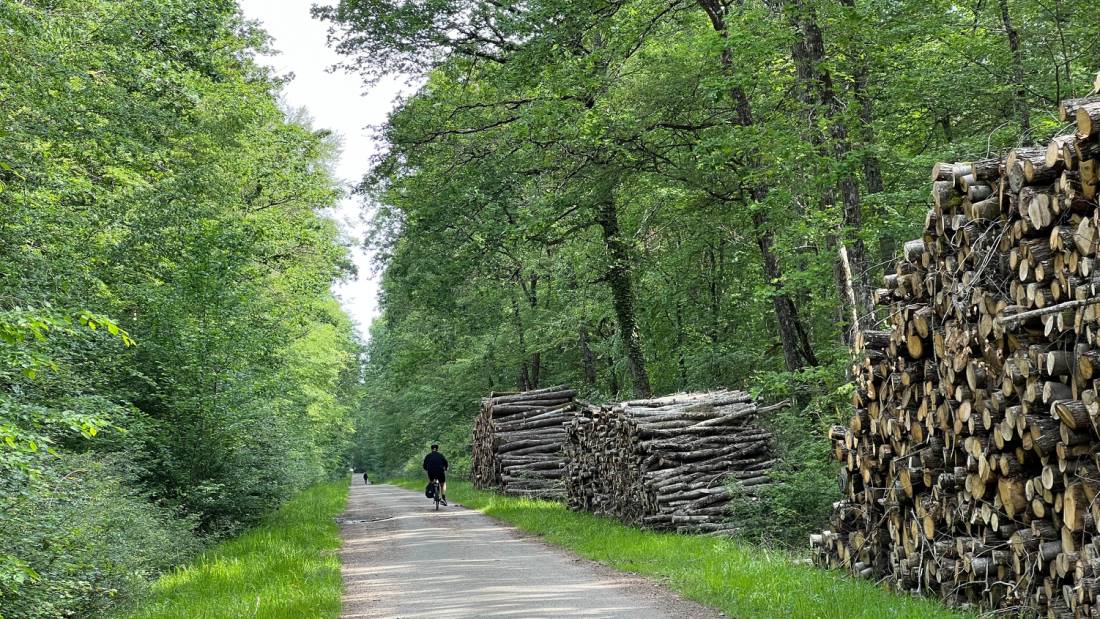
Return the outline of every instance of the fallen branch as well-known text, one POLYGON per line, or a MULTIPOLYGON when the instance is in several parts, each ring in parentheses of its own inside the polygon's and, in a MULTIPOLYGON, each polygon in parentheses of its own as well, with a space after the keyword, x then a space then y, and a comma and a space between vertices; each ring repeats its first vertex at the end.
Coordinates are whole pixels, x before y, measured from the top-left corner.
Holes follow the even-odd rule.
POLYGON ((1063 311, 1083 307, 1100 303, 1100 297, 1093 297, 1088 299, 1071 301, 1058 304, 1040 309, 1038 309, 1007 316, 1000 316, 996 318, 995 323, 1002 325, 1010 325, 1019 322, 1042 316, 1059 313, 1063 311))

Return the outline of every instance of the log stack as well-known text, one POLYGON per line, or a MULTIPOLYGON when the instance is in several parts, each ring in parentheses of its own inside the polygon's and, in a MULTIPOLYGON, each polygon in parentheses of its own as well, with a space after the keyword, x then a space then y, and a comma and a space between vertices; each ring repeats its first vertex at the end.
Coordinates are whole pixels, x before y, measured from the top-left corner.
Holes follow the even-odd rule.
POLYGON ((564 464, 565 424, 576 415, 575 392, 565 384, 521 393, 493 394, 482 400, 480 413, 475 425, 472 455, 472 477, 476 487, 497 490, 511 495, 562 499, 565 494, 562 479, 564 464))
POLYGON ((855 413, 847 427, 834 427, 835 455, 843 464, 839 479, 844 499, 835 505, 830 530, 810 538, 817 562, 888 582, 899 590, 934 593, 953 603, 1025 616, 1080 617, 1100 615, 1100 432, 1100 321, 1100 270, 1097 266, 1100 98, 1063 102, 1061 116, 1073 123, 1073 133, 1054 138, 1045 149, 1020 148, 996 159, 934 166, 931 201, 922 238, 905 243, 902 257, 875 296, 890 312, 881 330, 866 331, 857 338, 855 413))
POLYGON ((589 407, 568 424, 566 490, 570 508, 613 516, 629 523, 684 532, 728 533, 737 526, 729 521, 727 506, 734 492, 753 493, 771 483, 768 474, 775 461, 772 451, 772 434, 754 424, 760 410, 748 394, 737 391, 681 394, 655 399, 630 401, 608 407, 589 407), (732 489, 733 481, 739 482, 740 489, 732 489))

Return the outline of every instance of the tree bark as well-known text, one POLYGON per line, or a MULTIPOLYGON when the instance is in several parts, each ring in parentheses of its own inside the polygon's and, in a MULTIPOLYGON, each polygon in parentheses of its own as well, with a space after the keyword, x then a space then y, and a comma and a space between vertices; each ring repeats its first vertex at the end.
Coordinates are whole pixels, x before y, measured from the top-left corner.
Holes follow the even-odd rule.
MULTIPOLYGON (((812 110, 818 105, 827 112, 829 120, 828 140, 831 147, 826 149, 838 163, 849 158, 852 149, 844 114, 844 105, 835 90, 831 74, 823 65, 826 59, 823 36, 812 7, 808 7, 800 0, 792 0, 787 8, 796 37, 792 54, 803 92, 803 100, 812 110)), ((839 267, 834 269, 838 279, 837 284, 839 290, 845 290, 848 285, 843 276, 846 271, 851 273, 851 285, 856 301, 856 317, 870 316, 871 290, 864 243, 858 235, 862 230, 862 214, 860 190, 857 180, 850 172, 840 176, 837 187, 841 198, 843 231, 837 242, 846 246, 849 268, 839 267)), ((844 330, 849 334, 845 339, 851 343, 851 334, 866 326, 857 322, 844 330)), ((831 203, 836 199, 827 193, 826 202, 831 203)), ((819 140, 824 141, 825 136, 819 136, 819 140)))
MULTIPOLYGON (((760 250, 763 269, 766 281, 773 289, 772 297, 779 336, 788 370, 797 371, 807 364, 816 366, 816 359, 800 322, 793 302, 782 290, 782 272, 772 249, 773 235, 765 224, 763 213, 758 210, 753 215, 757 243, 760 250)), ((701 9, 707 14, 714 30, 725 43, 720 60, 724 75, 729 76, 733 74, 733 59, 728 47, 729 32, 724 18, 729 6, 719 0, 696 0, 701 9)), ((727 91, 735 107, 737 124, 744 127, 753 126, 754 120, 750 102, 742 87, 734 85, 727 91)), ((752 200, 759 204, 764 202, 768 194, 768 188, 759 183, 750 188, 752 200)))
MULTIPOLYGON (((873 124, 874 117, 873 110, 873 101, 866 91, 868 75, 865 67, 858 67, 853 84, 853 92, 859 105, 859 114, 862 131, 862 138, 865 144, 872 145, 876 143, 875 134, 873 124)), ((883 192, 885 188, 882 172, 881 163, 874 151, 869 151, 864 154, 863 161, 864 180, 867 188, 867 193, 872 195, 883 192)))
MULTIPOLYGON (((867 194, 872 195, 882 193, 885 189, 881 163, 872 147, 876 144, 874 125, 874 100, 868 93, 869 73, 868 62, 858 50, 851 55, 854 59, 851 69, 852 76, 849 85, 858 106, 859 128, 859 139, 866 147, 862 159, 863 178, 867 194)), ((879 242, 879 261, 883 263, 890 262, 897 248, 890 237, 884 235, 879 242)), ((855 10, 855 0, 841 0, 841 4, 850 9, 855 10)), ((884 213, 880 211, 873 213, 877 217, 882 217, 884 213)), ((868 310, 873 310, 873 303, 869 303, 868 310)), ((866 280, 871 281, 869 272, 866 280)))
POLYGON ((607 362, 609 373, 609 391, 612 396, 616 396, 620 392, 620 388, 617 371, 616 371, 613 357, 609 355, 607 358, 607 362))
POLYGON ((518 302, 513 294, 511 299, 512 305, 513 320, 516 330, 519 349, 522 361, 518 369, 516 385, 519 391, 524 391, 528 390, 529 381, 528 372, 528 365, 525 340, 525 331, 520 312, 518 302))
MULTIPOLYGON (((541 370, 541 353, 538 351, 534 351, 525 363, 529 369, 527 373, 527 390, 539 389, 541 370)), ((532 272, 525 283, 523 277, 519 278, 520 283, 531 309, 534 310, 538 308, 538 288, 539 276, 537 272, 532 272)))
POLYGON ((705 253, 710 273, 708 288, 711 322, 708 334, 712 348, 716 350, 721 337, 721 297, 722 293, 721 286, 724 276, 725 243, 723 239, 719 244, 717 251, 712 247, 708 246, 705 253))
MULTIPOLYGON (((529 389, 538 389, 541 381, 541 352, 536 350, 531 357, 531 371, 529 385, 529 389)), ((536 309, 538 305, 538 284, 539 278, 537 272, 533 272, 530 276, 529 281, 529 299, 532 310, 536 309)))
POLYGON ((488 384, 487 385, 487 390, 491 392, 495 390, 496 385, 497 369, 495 361, 495 347, 492 341, 490 341, 486 355, 486 364, 488 384))
POLYGON ((1019 118, 1021 135, 1025 144, 1033 143, 1030 126, 1030 112, 1026 97, 1026 87, 1024 81, 1024 73, 1022 52, 1018 33, 1013 26, 1011 19, 1007 0, 998 0, 1002 20, 1012 58, 1012 65, 1015 94, 1014 106, 1019 118))
POLYGON ((617 210, 613 201, 606 200, 598 206, 597 218, 602 230, 605 244, 611 263, 606 277, 612 293, 613 303, 634 386, 634 391, 638 397, 647 397, 652 394, 634 308, 634 293, 628 253, 620 231, 617 210))
POLYGON ((582 325, 579 330, 578 339, 580 348, 582 355, 582 367, 585 384, 591 387, 595 387, 597 381, 596 358, 589 345, 589 335, 587 327, 582 325))
POLYGON ((782 292, 782 274, 776 257, 772 249, 772 232, 767 226, 762 212, 758 210, 753 216, 756 229, 757 242, 762 256, 765 278, 774 289, 772 299, 786 366, 789 371, 796 371, 808 365, 817 365, 817 361, 809 341, 799 319, 796 307, 787 295, 782 292))
POLYGON ((678 298, 676 304, 676 325, 677 335, 676 339, 678 368, 679 376, 679 390, 685 389, 688 381, 685 353, 685 347, 683 323, 683 300, 678 298))

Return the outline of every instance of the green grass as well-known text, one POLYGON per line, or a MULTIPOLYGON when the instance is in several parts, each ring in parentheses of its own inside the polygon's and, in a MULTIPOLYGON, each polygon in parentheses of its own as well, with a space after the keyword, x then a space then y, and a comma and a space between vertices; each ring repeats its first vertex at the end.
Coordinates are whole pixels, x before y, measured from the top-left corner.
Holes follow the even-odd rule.
MULTIPOLYGON (((623 525, 611 519, 570 511, 560 503, 515 498, 473 489, 469 483, 449 481, 448 498, 541 537, 547 541, 620 570, 629 571, 657 579, 688 598, 720 609, 736 619, 789 617, 810 618, 895 618, 964 617, 968 615, 952 612, 932 600, 897 596, 867 581, 797 563, 791 555, 732 540, 647 531, 623 525)), ((423 481, 401 481, 397 484, 422 492, 423 481)))
POLYGON ((347 497, 347 481, 319 484, 294 497, 257 527, 208 551, 193 563, 167 574, 154 583, 152 595, 129 619, 173 618, 188 619, 234 619, 250 617, 270 619, 319 619, 340 616, 342 586, 339 558, 334 551, 340 547, 339 530, 333 519, 343 511, 347 497))

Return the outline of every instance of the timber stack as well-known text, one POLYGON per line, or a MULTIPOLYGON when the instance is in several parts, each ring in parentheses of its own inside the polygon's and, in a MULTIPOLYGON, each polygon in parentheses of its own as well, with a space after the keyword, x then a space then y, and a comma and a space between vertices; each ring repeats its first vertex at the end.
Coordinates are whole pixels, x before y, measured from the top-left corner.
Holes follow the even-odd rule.
POLYGON ((575 391, 565 385, 518 393, 493 394, 482 400, 480 413, 475 423, 472 457, 472 478, 478 488, 499 490, 510 495, 550 498, 563 498, 564 445, 566 438, 565 424, 576 415, 575 391))
POLYGON ((1081 617, 1100 615, 1100 394, 1100 267, 1097 263, 1100 99, 1064 101, 1060 114, 1072 124, 1072 133, 1054 138, 1045 149, 1019 148, 1003 158, 934 166, 931 202, 922 238, 905 243, 902 257, 875 297, 890 313, 881 330, 865 331, 857 337, 855 413, 847 427, 834 427, 835 455, 843 464, 839 479, 844 499, 835 505, 830 530, 810 538, 818 562, 891 583, 898 590, 935 593, 952 603, 1020 616, 1081 617))
POLYGON ((769 472, 775 461, 772 449, 772 433, 755 425, 757 415, 762 411, 748 394, 738 391, 680 394, 656 399, 628 401, 608 407, 589 407, 568 424, 566 490, 570 508, 613 516, 625 522, 660 529, 721 534, 731 532, 737 525, 729 522, 728 505, 735 492, 753 494, 770 483, 769 472))

